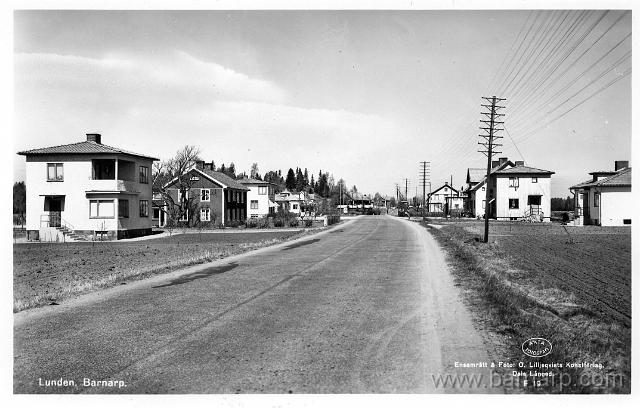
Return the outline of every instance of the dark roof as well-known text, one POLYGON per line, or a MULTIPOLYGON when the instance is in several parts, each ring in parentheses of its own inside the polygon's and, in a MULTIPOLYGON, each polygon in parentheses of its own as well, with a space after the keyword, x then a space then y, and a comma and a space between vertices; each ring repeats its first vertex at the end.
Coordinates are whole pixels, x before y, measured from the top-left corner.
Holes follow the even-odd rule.
POLYGON ((593 182, 586 184, 582 187, 631 187, 631 168, 626 168, 621 170, 620 170, 615 174, 609 177, 593 182))
MULTIPOLYGON (((510 165, 510 166, 514 166, 514 163, 509 160, 508 160, 492 168, 490 174, 493 174, 501 170, 510 165)), ((486 174, 481 180, 469 189, 466 191, 474 191, 480 188, 485 183, 486 179, 486 174)))
POLYGON ((204 169, 196 169, 205 174, 214 180, 230 188, 241 190, 248 191, 249 189, 240 183, 238 181, 223 173, 204 169))
POLYGON ((616 174, 616 171, 610 170, 605 170, 601 171, 594 171, 587 174, 594 175, 612 175, 616 174))
POLYGON ((63 145, 41 148, 18 152, 19 155, 38 155, 61 154, 121 154, 135 156, 158 161, 160 159, 128 151, 114 147, 90 141, 81 142, 63 145))
POLYGON ((570 191, 572 189, 577 189, 585 187, 593 183, 593 179, 589 179, 589 180, 579 183, 573 186, 569 187, 570 191))
POLYGON ((555 174, 555 172, 547 170, 540 169, 527 166, 518 166, 499 170, 494 173, 499 174, 537 174, 548 175, 555 174))

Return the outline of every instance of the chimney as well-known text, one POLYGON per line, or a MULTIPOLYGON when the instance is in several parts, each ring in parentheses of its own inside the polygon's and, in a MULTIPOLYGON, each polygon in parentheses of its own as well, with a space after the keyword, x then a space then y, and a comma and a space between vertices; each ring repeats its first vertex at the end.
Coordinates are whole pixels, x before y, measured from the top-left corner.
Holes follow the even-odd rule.
POLYGON ((448 182, 446 181, 445 180, 445 185, 449 186, 448 185, 448 182))
POLYGON ((503 157, 499 158, 499 165, 503 165, 502 164, 507 162, 508 158, 506 157, 503 157))
POLYGON ((492 161, 491 163, 491 167, 494 168, 498 166, 500 162, 498 161, 492 161))
POLYGON ((196 161, 196 169, 200 170, 204 170, 205 164, 205 162, 201 160, 200 161, 196 161))
POLYGON ((95 133, 87 133, 86 136, 88 142, 94 142, 98 144, 101 144, 101 134, 95 133))
POLYGON ((524 161, 515 161, 515 165, 516 167, 520 166, 524 166, 524 161))
POLYGON ((629 167, 629 161, 615 161, 615 171, 618 171, 629 167))

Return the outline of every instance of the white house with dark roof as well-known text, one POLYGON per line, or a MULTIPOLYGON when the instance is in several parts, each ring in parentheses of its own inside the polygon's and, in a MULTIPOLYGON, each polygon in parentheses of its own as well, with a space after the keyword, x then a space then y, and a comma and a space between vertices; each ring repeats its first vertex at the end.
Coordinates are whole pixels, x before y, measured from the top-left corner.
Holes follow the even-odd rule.
POLYGON ((614 171, 598 171, 590 172, 591 179, 570 187, 570 191, 574 194, 575 210, 575 225, 582 225, 620 226, 630 225, 634 209, 631 188, 631 169, 628 161, 616 161, 614 171))
POLYGON ((550 221, 550 210, 551 192, 550 187, 552 171, 526 166, 524 161, 510 161, 505 156, 493 162, 488 184, 486 178, 486 174, 480 178, 481 170, 469 168, 467 173, 468 197, 466 208, 474 217, 484 218, 486 202, 489 201, 489 218, 501 220, 517 220, 550 221))
POLYGON ((247 200, 248 206, 247 210, 248 218, 254 218, 263 217, 274 213, 277 206, 275 202, 275 192, 276 184, 265 181, 248 178, 246 179, 238 180, 241 184, 249 189, 247 193, 247 200))
POLYGON ((152 164, 157 158, 101 144, 101 134, 86 134, 86 141, 70 144, 23 151, 18 153, 26 157, 26 226, 28 239, 53 241, 99 235, 111 239, 125 238, 149 234, 152 228, 150 213, 152 196, 151 174, 152 164))
POLYGON ((516 162, 515 167, 508 167, 494 172, 496 190, 495 209, 495 218, 499 220, 513 220, 550 221, 551 209, 551 177, 555 172, 527 166, 522 162, 516 162))

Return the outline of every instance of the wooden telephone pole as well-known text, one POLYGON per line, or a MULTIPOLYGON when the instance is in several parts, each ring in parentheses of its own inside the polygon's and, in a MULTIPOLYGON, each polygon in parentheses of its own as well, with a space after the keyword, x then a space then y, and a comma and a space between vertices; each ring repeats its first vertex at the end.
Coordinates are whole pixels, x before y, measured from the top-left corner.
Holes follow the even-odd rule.
POLYGON ((426 189, 427 180, 429 179, 430 167, 430 162, 423 161, 419 163, 421 165, 419 174, 422 185, 422 209, 423 221, 427 220, 426 219, 426 189))
POLYGON ((503 130, 500 126, 505 122, 496 120, 505 115, 497 113, 498 108, 503 110, 504 106, 499 106, 496 104, 507 99, 501 98, 497 98, 495 95, 491 97, 481 97, 490 103, 490 105, 482 104, 482 106, 488 111, 480 112, 488 118, 479 121, 484 124, 479 128, 488 134, 484 134, 478 135, 485 140, 477 143, 482 146, 479 151, 487 156, 487 169, 485 181, 485 225, 483 242, 487 243, 489 235, 489 221, 491 200, 489 185, 492 168, 492 159, 493 155, 500 153, 493 148, 503 145, 495 143, 496 140, 503 138, 496 133, 503 130))

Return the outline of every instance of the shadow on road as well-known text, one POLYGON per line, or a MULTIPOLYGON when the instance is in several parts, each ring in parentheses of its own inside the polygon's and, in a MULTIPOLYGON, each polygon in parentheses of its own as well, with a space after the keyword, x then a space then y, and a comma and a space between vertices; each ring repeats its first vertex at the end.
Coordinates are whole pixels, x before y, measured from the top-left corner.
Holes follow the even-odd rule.
POLYGON ((185 275, 184 275, 165 284, 157 286, 153 286, 153 288, 159 288, 177 285, 187 283, 195 280, 200 279, 227 272, 237 267, 239 265, 236 263, 230 263, 230 264, 222 266, 213 267, 200 271, 185 275))
POLYGON ((309 240, 296 243, 288 246, 282 249, 283 251, 285 250, 289 250, 297 248, 303 246, 312 244, 317 242, 321 240, 319 239, 311 239, 313 240, 309 240))

